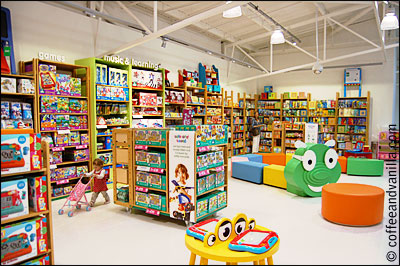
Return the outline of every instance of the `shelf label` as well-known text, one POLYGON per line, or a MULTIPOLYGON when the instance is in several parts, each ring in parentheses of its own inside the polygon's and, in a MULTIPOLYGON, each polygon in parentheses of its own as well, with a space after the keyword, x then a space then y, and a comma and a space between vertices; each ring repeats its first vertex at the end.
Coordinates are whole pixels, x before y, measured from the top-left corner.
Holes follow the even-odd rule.
POLYGON ((77 144, 76 149, 86 149, 87 147, 87 145, 78 145, 77 144))
POLYGON ((55 183, 58 184, 56 185, 63 184, 69 183, 69 179, 65 179, 63 180, 59 180, 55 183))
POLYGON ((145 171, 150 172, 150 167, 144 166, 137 166, 137 170, 141 171, 145 171))
POLYGON ((96 125, 96 128, 101 129, 107 128, 107 125, 96 125))
POLYGON ((148 188, 137 186, 135 188, 136 191, 147 193, 148 192, 148 188))
POLYGON ((50 164, 50 167, 48 168, 52 169, 56 169, 57 167, 57 165, 55 164, 50 164))
POLYGON ((160 215, 160 211, 151 209, 146 209, 146 213, 149 214, 150 214, 158 216, 160 215))
POLYGON ((164 172, 164 169, 160 168, 156 168, 150 167, 150 172, 161 174, 165 173, 164 172))
POLYGON ((57 130, 57 133, 60 134, 70 134, 70 130, 68 129, 64 129, 66 130, 57 130))
POLYGON ((204 146, 202 147, 198 147, 200 153, 201 152, 206 152, 211 150, 209 146, 204 146))
POLYGON ((147 150, 148 148, 148 146, 146 145, 135 145, 135 149, 140 150, 147 150))
POLYGON ((199 177, 205 176, 210 174, 209 170, 207 170, 209 169, 198 172, 199 177))
POLYGON ((132 115, 132 118, 143 118, 143 116, 141 115, 132 115))
POLYGON ((52 149, 54 152, 63 151, 66 149, 63 147, 53 147, 52 149))
POLYGON ((215 168, 216 172, 219 172, 224 171, 224 166, 219 166, 215 168))

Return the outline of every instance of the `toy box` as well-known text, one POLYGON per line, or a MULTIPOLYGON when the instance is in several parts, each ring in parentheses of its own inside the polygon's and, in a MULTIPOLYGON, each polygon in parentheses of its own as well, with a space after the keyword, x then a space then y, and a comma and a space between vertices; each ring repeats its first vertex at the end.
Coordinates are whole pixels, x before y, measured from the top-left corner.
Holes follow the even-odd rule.
POLYGON ((139 92, 138 95, 139 105, 148 106, 155 106, 157 103, 157 94, 155 93, 147 93, 139 92))
POLYGON ((80 96, 82 95, 81 86, 81 80, 80 78, 70 77, 70 95, 73 96, 80 96))
POLYGON ((70 83, 71 76, 66 74, 56 74, 56 83, 55 94, 58 95, 68 96, 71 95, 71 81, 70 83))
POLYGON ((56 164, 64 162, 62 160, 62 152, 60 151, 50 151, 50 164, 56 164))
POLYGON ((61 196, 64 195, 64 188, 62 187, 58 187, 60 188, 53 188, 52 192, 52 196, 55 197, 61 196))
POLYGON ((2 120, 6 119, 10 119, 10 102, 6 101, 1 101, 1 118, 2 120))
POLYGON ((115 86, 115 69, 111 67, 109 67, 108 70, 108 85, 115 86))
POLYGON ((149 193, 148 195, 149 203, 148 205, 149 207, 157 210, 166 211, 166 199, 165 195, 163 195, 156 193, 149 193))
POLYGON ((204 215, 208 213, 208 199, 207 197, 203 197, 203 198, 198 199, 196 203, 196 217, 199 217, 204 215))
POLYGON ((40 64, 39 67, 39 94, 53 95, 55 94, 56 80, 56 66, 52 65, 40 64))
POLYGON ((32 119, 32 108, 30 103, 21 103, 22 111, 22 119, 26 120, 28 119, 32 119))
POLYGON ((51 133, 42 133, 41 139, 44 140, 46 140, 48 142, 49 146, 50 147, 54 147, 54 143, 53 138, 51 133))
POLYGON ((154 129, 152 130, 148 130, 146 134, 148 143, 146 143, 150 145, 165 146, 166 144, 166 130, 154 129))
POLYGON ((81 112, 82 113, 88 113, 88 104, 86 100, 80 100, 81 112))
POLYGON ((1 174, 5 174, 23 172, 36 170, 40 170, 42 168, 41 147, 41 137, 40 132, 36 134, 2 134, 1 139, 1 174))
POLYGON ((136 164, 139 165, 148 166, 148 161, 147 152, 145 151, 136 151, 136 164))
POLYGON ((81 113, 82 111, 82 109, 81 100, 77 99, 69 99, 69 112, 72 113, 81 113))
POLYGON ((1 220, 4 221, 13 218, 28 214, 29 213, 28 194, 28 188, 27 179, 20 179, 18 180, 5 181, 1 182, 1 220))
POLYGON ((138 171, 136 174, 136 185, 143 186, 147 187, 149 184, 149 173, 141 171, 138 171))
POLYGON ((35 92, 35 90, 34 81, 30 79, 18 79, 17 84, 17 92, 19 93, 30 94, 34 94, 35 92))
POLYGON ((123 187, 117 188, 117 200, 120 201, 125 202, 129 202, 129 186, 125 186, 123 187))
POLYGON ((88 173, 88 166, 86 165, 82 166, 77 166, 76 169, 76 177, 82 178, 81 177, 86 173, 88 173))
POLYGON ((82 129, 87 129, 88 127, 88 123, 87 116, 78 116, 79 120, 79 128, 82 129))
POLYGON ((226 193, 226 191, 219 191, 218 196, 218 208, 220 208, 224 206, 226 206, 227 202, 226 193))
POLYGON ((198 178, 197 181, 197 193, 200 194, 204 193, 207 189, 206 184, 206 177, 201 177, 203 178, 198 178))
POLYGON ((47 193, 46 176, 38 176, 36 177, 32 177, 28 178, 29 190, 29 206, 36 212, 46 211, 47 209, 47 193))
POLYGON ((3 265, 14 264, 18 264, 20 261, 28 259, 37 255, 37 243, 36 220, 28 220, 22 222, 8 225, 1 228, 1 244, 2 242, 1 263, 3 265))
POLYGON ((210 190, 215 188, 215 174, 209 174, 211 175, 207 175, 206 178, 206 186, 207 190, 210 190))
POLYGON ((57 113, 68 113, 70 112, 69 103, 69 98, 65 97, 57 97, 57 113))
POLYGON ((65 121, 65 119, 61 116, 57 122, 58 122, 61 124, 57 125, 57 129, 60 125, 61 128, 59 129, 78 129, 80 128, 80 124, 81 122, 79 116, 76 116, 72 115, 70 116, 69 117, 69 122, 68 127, 64 127, 67 125, 63 124, 65 121))
POLYGON ((222 186, 224 185, 225 177, 225 172, 223 171, 219 172, 218 172, 214 175, 216 175, 215 186, 217 187, 222 186))
POLYGON ((5 77, 1 77, 1 93, 16 93, 16 79, 14 78, 5 77))
MULTIPOLYGON (((62 129, 70 129, 70 116, 68 115, 55 115, 56 119, 56 128, 61 130, 62 129)), ((71 127, 72 125, 72 120, 71 122, 71 127)))
POLYGON ((121 86, 128 87, 128 71, 126 70, 120 70, 121 76, 121 86))
MULTIPOLYGON (((64 156, 66 161, 82 161, 89 160, 89 149, 82 149, 78 150, 68 150, 64 152, 64 156)), ((103 155, 103 154, 99 156, 99 157, 103 155)), ((105 164, 107 164, 106 162, 105 164)))
POLYGON ((135 201, 136 205, 140 206, 145 207, 147 208, 149 204, 149 198, 147 193, 140 192, 136 192, 136 194, 135 201))
POLYGON ((57 100, 58 100, 56 96, 41 96, 40 99, 41 112, 44 113, 53 113, 57 112, 58 103, 57 100))
POLYGON ((39 255, 44 253, 48 251, 47 230, 48 232, 47 223, 47 218, 45 217, 42 217, 34 219, 36 222, 36 236, 37 250, 37 254, 39 255))
POLYGON ((107 73, 107 65, 100 64, 96 64, 96 83, 98 84, 102 84, 107 85, 107 78, 108 80, 107 73))
POLYGON ((59 134, 55 132, 54 135, 55 146, 58 147, 69 146, 69 139, 68 134, 59 134))
POLYGON ((56 116, 54 115, 46 114, 39 117, 41 118, 40 120, 41 130, 45 131, 52 130, 56 130, 57 125, 56 122, 56 116))
POLYGON ((153 167, 164 168, 166 167, 166 162, 165 153, 153 152, 148 152, 147 154, 148 164, 147 166, 153 167))
POLYGON ((65 188, 64 186, 63 193, 65 195, 71 194, 69 193, 72 191, 73 187, 71 186, 66 186, 65 188))
POLYGON ((207 196, 208 200, 208 212, 210 213, 214 211, 218 208, 218 191, 213 191, 215 192, 209 193, 211 194, 207 196))
POLYGON ((148 181, 150 188, 163 189, 167 188, 166 187, 166 176, 164 175, 162 175, 150 173, 148 177, 148 181))
POLYGON ((144 145, 148 144, 147 137, 147 130, 135 130, 135 143, 137 144, 144 145))
POLYGON ((68 136, 68 142, 69 146, 73 146, 80 145, 80 136, 79 132, 71 132, 68 136))
POLYGON ((10 105, 11 112, 10 113, 10 118, 13 119, 22 119, 22 110, 21 103, 19 102, 11 102, 10 105))
POLYGON ((50 259, 49 255, 45 255, 47 256, 42 256, 38 258, 22 263, 21 265, 50 265, 50 259))

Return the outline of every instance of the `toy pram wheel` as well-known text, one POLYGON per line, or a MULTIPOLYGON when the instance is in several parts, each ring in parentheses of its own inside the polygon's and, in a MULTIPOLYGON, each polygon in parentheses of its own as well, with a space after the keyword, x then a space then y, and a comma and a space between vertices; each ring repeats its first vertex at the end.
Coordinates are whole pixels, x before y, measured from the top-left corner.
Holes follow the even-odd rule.
POLYGON ((86 208, 86 211, 90 211, 91 209, 90 205, 89 207, 88 205, 86 208))
POLYGON ((76 209, 81 209, 81 205, 79 204, 77 204, 76 207, 76 209))
POLYGON ((72 217, 73 215, 73 211, 69 211, 68 214, 69 217, 72 217))
POLYGON ((58 214, 61 215, 65 212, 64 211, 63 209, 59 209, 58 214))

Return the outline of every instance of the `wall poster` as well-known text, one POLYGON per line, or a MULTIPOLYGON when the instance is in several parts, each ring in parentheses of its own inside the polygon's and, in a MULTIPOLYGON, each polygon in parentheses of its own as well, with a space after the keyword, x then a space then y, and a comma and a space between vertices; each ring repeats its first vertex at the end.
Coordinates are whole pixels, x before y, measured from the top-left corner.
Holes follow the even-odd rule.
POLYGON ((305 126, 305 143, 318 143, 318 124, 312 123, 306 123, 305 126))
POLYGON ((193 223, 195 222, 195 176, 195 160, 194 156, 195 152, 195 131, 170 131, 169 134, 169 203, 170 217, 181 220, 189 221, 193 223))

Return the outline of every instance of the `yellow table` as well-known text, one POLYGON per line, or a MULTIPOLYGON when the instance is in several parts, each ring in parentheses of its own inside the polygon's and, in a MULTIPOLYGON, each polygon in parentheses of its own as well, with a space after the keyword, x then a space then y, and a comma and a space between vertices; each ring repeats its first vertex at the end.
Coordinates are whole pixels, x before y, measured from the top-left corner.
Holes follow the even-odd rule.
MULTIPOLYGON (((278 237, 278 240, 274 247, 267 252, 260 254, 256 254, 248 252, 232 251, 228 247, 230 240, 220 243, 214 247, 205 247, 202 241, 199 240, 185 234, 185 245, 191 252, 190 260, 188 265, 194 265, 196 256, 200 256, 200 265, 208 265, 208 259, 226 262, 227 265, 237 265, 238 262, 249 262, 253 261, 254 265, 265 265, 265 258, 267 258, 268 265, 273 265, 272 255, 276 253, 279 249, 280 240, 278 237)), ((269 229, 256 225, 255 229, 260 230, 264 230, 268 231, 269 229)))

